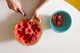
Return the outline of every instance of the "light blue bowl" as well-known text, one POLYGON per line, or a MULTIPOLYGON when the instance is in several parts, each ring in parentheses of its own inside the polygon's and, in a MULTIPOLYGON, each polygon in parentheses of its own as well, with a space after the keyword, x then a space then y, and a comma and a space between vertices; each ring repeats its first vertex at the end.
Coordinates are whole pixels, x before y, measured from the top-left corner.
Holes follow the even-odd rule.
POLYGON ((59 32, 64 32, 68 30, 71 25, 71 21, 72 23, 71 17, 67 12, 63 11, 58 11, 54 13, 50 18, 50 26, 54 31, 59 32), (57 27, 52 21, 52 17, 56 14, 59 13, 62 15, 62 19, 64 20, 63 25, 61 27, 57 27))

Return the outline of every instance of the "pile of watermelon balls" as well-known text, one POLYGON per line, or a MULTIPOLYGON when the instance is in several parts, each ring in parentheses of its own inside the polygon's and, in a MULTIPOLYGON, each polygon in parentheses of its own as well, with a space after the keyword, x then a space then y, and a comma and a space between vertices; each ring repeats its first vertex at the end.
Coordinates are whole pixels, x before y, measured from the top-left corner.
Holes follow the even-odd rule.
MULTIPOLYGON (((29 19, 27 19, 23 20, 18 23, 15 27, 14 34, 15 32, 15 36, 18 41, 19 42, 24 45, 31 46, 37 43, 39 40, 42 34, 42 28, 40 23, 36 16, 35 16, 31 22, 29 19)), ((69 29, 69 28, 71 24, 71 18, 69 14, 67 12, 63 11, 59 11, 55 12, 55 13, 51 15, 50 20, 50 25, 51 29, 53 29, 55 31, 61 33, 59 32, 64 32, 69 29)))

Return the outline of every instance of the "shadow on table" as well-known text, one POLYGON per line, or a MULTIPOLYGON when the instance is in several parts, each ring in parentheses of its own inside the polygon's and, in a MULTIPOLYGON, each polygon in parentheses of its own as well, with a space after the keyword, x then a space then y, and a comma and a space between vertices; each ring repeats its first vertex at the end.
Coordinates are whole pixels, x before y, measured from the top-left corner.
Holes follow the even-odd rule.
POLYGON ((22 5, 22 7, 25 12, 27 16, 28 17, 32 17, 33 14, 35 10, 39 8, 45 1, 46 3, 46 0, 20 0, 20 2, 22 5), (32 12, 33 12, 33 13, 32 14, 32 12))
POLYGON ((40 15, 38 16, 41 20, 41 24, 44 31, 50 29, 49 20, 50 22, 50 16, 48 15, 40 15))
POLYGON ((14 33, 13 33, 15 25, 22 19, 21 16, 19 16, 15 14, 11 14, 8 18, 7 16, 7 19, 1 22, 0 23, 0 42, 9 41, 14 39, 14 33))

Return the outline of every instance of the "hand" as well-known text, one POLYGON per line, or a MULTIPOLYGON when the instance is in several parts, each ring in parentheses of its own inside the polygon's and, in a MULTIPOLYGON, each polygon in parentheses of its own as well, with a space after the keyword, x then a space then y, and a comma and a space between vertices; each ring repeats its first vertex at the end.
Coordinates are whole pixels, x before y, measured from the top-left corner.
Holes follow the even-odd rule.
POLYGON ((23 15, 24 15, 24 11, 23 13, 22 8, 19 2, 15 0, 7 0, 8 7, 14 11, 23 15))

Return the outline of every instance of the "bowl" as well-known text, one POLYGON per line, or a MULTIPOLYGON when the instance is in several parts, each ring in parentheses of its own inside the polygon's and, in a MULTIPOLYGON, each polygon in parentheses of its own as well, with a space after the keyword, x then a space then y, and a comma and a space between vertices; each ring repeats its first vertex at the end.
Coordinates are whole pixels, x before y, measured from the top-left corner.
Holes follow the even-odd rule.
POLYGON ((68 30, 70 28, 72 20, 71 21, 71 16, 69 15, 70 14, 65 11, 60 10, 56 12, 51 15, 50 20, 50 25, 51 29, 57 32, 64 32, 68 30), (57 27, 53 22, 52 20, 54 15, 56 15, 58 13, 62 15, 63 23, 61 27, 57 27))

